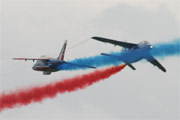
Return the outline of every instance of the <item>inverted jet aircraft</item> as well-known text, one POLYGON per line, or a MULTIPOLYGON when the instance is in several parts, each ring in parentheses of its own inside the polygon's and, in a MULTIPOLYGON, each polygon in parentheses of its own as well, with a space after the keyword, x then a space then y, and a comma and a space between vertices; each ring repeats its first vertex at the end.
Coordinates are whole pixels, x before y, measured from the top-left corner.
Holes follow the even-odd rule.
POLYGON ((85 65, 81 65, 68 62, 64 61, 64 56, 67 43, 67 40, 65 40, 64 44, 58 57, 56 58, 51 58, 44 56, 39 57, 41 58, 12 58, 15 60, 26 60, 24 61, 30 60, 34 61, 37 60, 37 61, 32 68, 33 70, 38 71, 42 71, 44 75, 50 75, 52 71, 53 72, 56 72, 60 70, 61 69, 57 67, 63 64, 68 64, 73 66, 80 67, 94 68, 96 68, 91 66, 85 65))
POLYGON ((133 63, 143 59, 145 59, 155 66, 156 66, 164 72, 166 72, 166 69, 153 57, 150 53, 149 54, 150 50, 154 47, 148 43, 150 42, 144 41, 143 41, 138 44, 131 43, 119 41, 105 38, 99 37, 93 37, 91 38, 102 42, 103 42, 112 44, 120 46, 124 48, 121 53, 120 55, 115 55, 111 54, 101 53, 101 55, 103 55, 111 57, 116 58, 121 61, 122 61, 126 64, 131 68, 134 70, 136 70, 134 66, 130 63, 133 63))

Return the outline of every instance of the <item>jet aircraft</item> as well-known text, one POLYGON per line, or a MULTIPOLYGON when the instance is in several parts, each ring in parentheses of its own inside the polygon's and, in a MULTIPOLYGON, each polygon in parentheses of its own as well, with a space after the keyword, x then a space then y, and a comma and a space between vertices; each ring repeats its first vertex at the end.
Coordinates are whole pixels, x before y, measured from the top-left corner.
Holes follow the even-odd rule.
POLYGON ((133 63, 143 59, 145 59, 155 66, 156 66, 164 72, 166 72, 166 70, 154 57, 150 54, 150 50, 154 47, 148 43, 150 42, 144 41, 143 41, 138 44, 131 43, 119 41, 106 38, 98 37, 94 36, 96 37, 92 37, 92 39, 93 39, 103 42, 112 44, 120 46, 124 48, 121 53, 120 55, 115 55, 111 54, 101 53, 101 55, 103 55, 111 57, 116 58, 121 61, 122 61, 126 64, 131 68, 134 70, 136 70, 134 66, 130 63, 133 63))
POLYGON ((71 64, 69 65, 80 67, 94 68, 96 68, 91 66, 85 65, 81 65, 68 62, 64 61, 64 56, 66 48, 67 42, 67 41, 66 39, 62 48, 58 57, 56 58, 51 58, 44 56, 39 57, 41 58, 12 58, 15 60, 23 60, 27 61, 28 60, 32 60, 34 62, 36 59, 37 61, 32 68, 33 70, 38 71, 42 71, 44 75, 50 75, 52 71, 53 72, 56 72, 60 70, 60 69, 56 67, 59 66, 63 64, 71 64))

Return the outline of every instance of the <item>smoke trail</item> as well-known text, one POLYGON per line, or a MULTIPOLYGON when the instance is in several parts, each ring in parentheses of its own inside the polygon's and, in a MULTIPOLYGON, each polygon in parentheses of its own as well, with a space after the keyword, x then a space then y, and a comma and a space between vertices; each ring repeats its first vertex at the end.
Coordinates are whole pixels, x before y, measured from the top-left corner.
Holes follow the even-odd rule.
POLYGON ((154 47, 151 51, 150 53, 154 56, 157 57, 162 57, 173 56, 177 56, 175 55, 179 56, 180 54, 180 39, 176 39, 170 42, 161 43, 157 43, 153 45, 154 47))
MULTIPOLYGON (((115 65, 119 65, 122 61, 119 61, 118 59, 105 56, 99 55, 95 56, 93 56, 84 58, 80 58, 70 61, 69 62, 79 65, 87 65, 96 67, 107 66, 115 65)), ((62 64, 58 66, 57 65, 57 69, 62 70, 73 70, 84 69, 88 69, 85 67, 81 67, 69 64, 62 64)), ((121 53, 117 53, 115 54, 119 54, 121 53)))
POLYGON ((83 89, 101 80, 108 78, 114 74, 122 70, 125 66, 126 65, 122 65, 120 66, 112 67, 101 70, 96 70, 93 72, 78 76, 58 82, 49 84, 42 86, 35 87, 27 89, 23 89, 9 93, 4 93, 0 95, 0 111, 2 111, 7 108, 12 108, 18 106, 27 105, 34 102, 39 102, 47 98, 52 98, 56 96, 59 93, 63 94, 63 93, 67 92, 71 92, 76 91, 80 89, 83 89))
MULTIPOLYGON (((117 56, 121 56, 119 59, 111 57, 104 56, 100 55, 84 58, 79 58, 68 62, 71 62, 77 64, 88 65, 96 67, 107 66, 114 65, 118 65, 123 62, 121 61, 124 59, 129 60, 134 59, 132 58, 140 55, 136 52, 130 55, 123 55, 122 57, 121 55, 122 51, 118 51, 120 52, 114 52, 108 53, 117 56)), ((160 58, 170 56, 175 56, 175 55, 179 56, 180 54, 180 38, 179 38, 172 41, 164 43, 165 42, 159 43, 157 43, 152 46, 154 46, 152 50, 149 52, 154 56, 160 58)), ((57 66, 57 69, 64 70, 73 70, 82 69, 86 69, 86 67, 79 67, 66 64, 61 64, 63 65, 57 66)))

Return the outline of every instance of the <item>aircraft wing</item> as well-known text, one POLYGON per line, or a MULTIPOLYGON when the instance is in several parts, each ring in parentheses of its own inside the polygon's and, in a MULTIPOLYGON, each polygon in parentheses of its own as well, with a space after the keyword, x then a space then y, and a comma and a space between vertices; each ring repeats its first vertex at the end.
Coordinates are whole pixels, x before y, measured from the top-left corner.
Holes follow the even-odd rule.
POLYGON ((48 58, 13 58, 13 60, 26 60, 24 61, 30 60, 34 61, 35 60, 45 60, 45 61, 50 59, 48 58))
POLYGON ((152 64, 156 66, 164 72, 166 72, 166 70, 154 57, 150 55, 149 57, 148 55, 148 60, 146 57, 146 61, 147 60, 152 64))
POLYGON ((129 48, 129 49, 133 47, 139 45, 137 44, 131 43, 118 41, 116 40, 109 39, 100 37, 93 37, 91 38, 102 42, 103 42, 112 44, 117 45, 122 47, 129 48))
POLYGON ((76 64, 69 62, 64 61, 63 64, 68 64, 81 67, 93 68, 97 68, 95 67, 86 65, 76 64))

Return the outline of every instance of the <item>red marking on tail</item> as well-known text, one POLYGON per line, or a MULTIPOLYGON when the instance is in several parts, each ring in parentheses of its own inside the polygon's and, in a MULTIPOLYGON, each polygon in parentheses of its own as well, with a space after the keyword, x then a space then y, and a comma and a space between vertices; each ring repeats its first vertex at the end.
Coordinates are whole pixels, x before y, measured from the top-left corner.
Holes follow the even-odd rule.
POLYGON ((112 67, 100 70, 96 70, 90 73, 78 76, 76 76, 72 78, 66 79, 62 81, 54 83, 49 84, 42 86, 33 87, 28 89, 23 89, 9 93, 5 94, 7 93, 0 94, 0 112, 5 109, 8 108, 12 108, 18 106, 27 105, 34 102, 39 102, 47 98, 52 98, 54 97, 59 93, 63 94, 61 93, 76 91, 80 89, 84 89, 84 88, 89 86, 101 80, 108 78, 112 75, 122 70, 126 65, 122 65, 120 66, 112 67))
POLYGON ((67 42, 67 40, 65 40, 64 44, 59 55, 57 59, 62 60, 64 60, 64 56, 66 48, 67 42))

